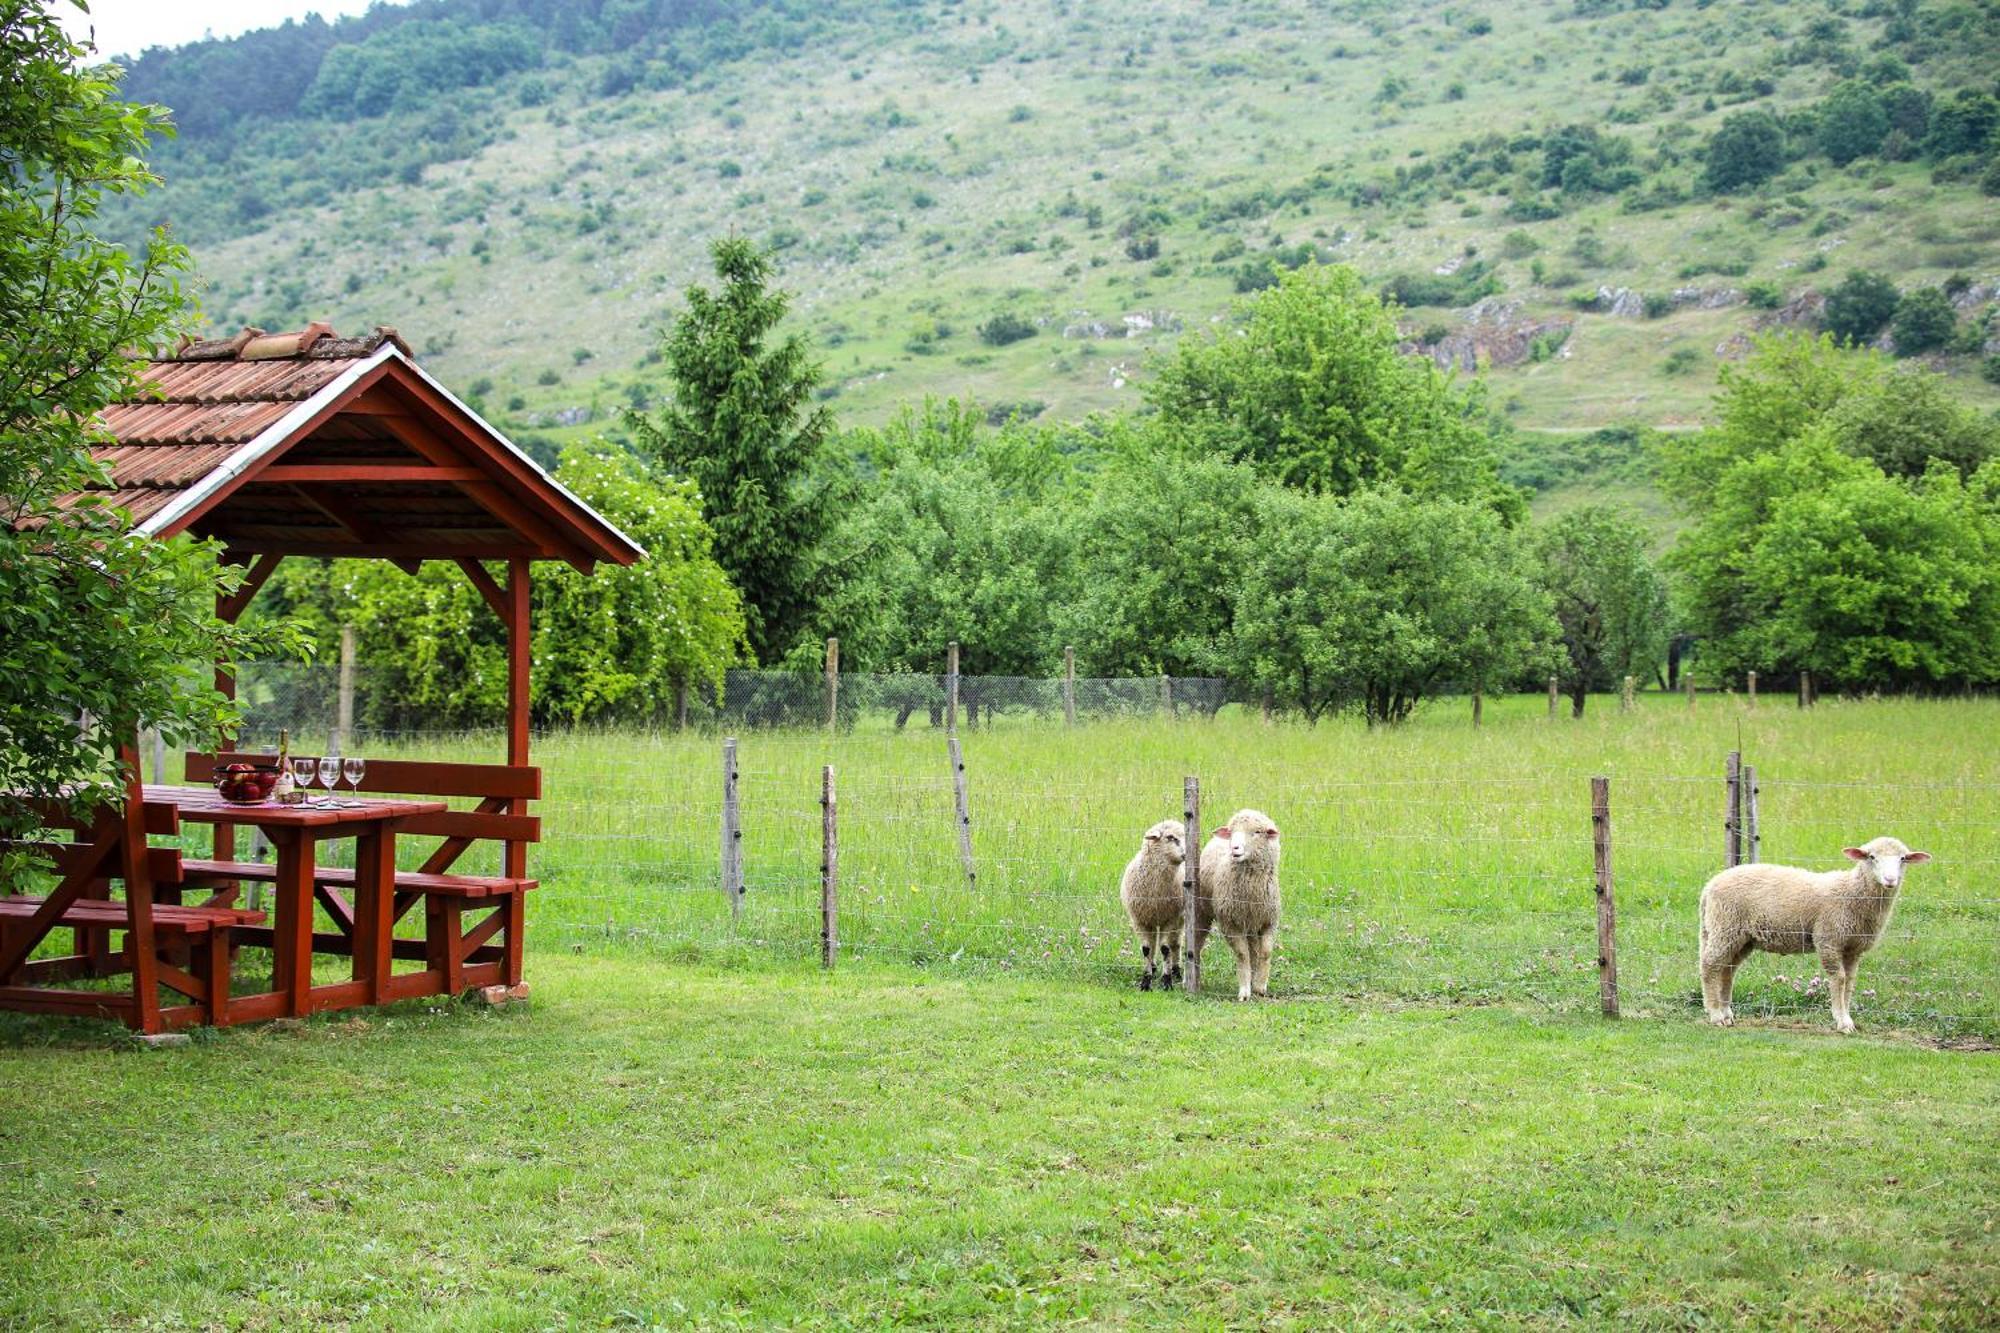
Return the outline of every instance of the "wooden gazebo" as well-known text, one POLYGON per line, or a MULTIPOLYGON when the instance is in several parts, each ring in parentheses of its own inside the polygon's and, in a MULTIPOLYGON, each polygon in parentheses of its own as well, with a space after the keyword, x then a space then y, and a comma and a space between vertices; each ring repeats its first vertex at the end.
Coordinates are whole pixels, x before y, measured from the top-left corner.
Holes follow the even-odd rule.
MULTIPOLYGON (((438 834, 444 842, 419 873, 399 874, 389 864, 397 916, 418 900, 435 909, 426 890, 470 843, 483 836, 502 842, 505 877, 527 884, 526 847, 539 833, 527 810, 541 786, 529 759, 531 565, 557 559, 587 573, 600 561, 629 566, 644 552, 422 369, 392 328, 348 339, 317 322, 301 332, 271 334, 252 328, 227 339, 188 342, 144 369, 144 392, 105 411, 111 442, 101 450, 115 503, 130 513, 139 532, 163 538, 188 532, 222 542, 225 560, 246 567, 241 587, 218 607, 233 622, 285 556, 382 558, 413 572, 426 560, 449 560, 460 568, 507 628, 509 670, 505 768, 468 787, 453 784, 481 765, 370 764, 371 789, 435 796, 480 796, 477 810, 436 816, 410 830, 438 834)), ((277 870, 231 860, 230 822, 217 823, 214 861, 188 862, 187 884, 221 887, 210 903, 233 903, 233 883, 263 874, 314 895, 287 917, 282 892, 275 926, 237 924, 236 942, 272 943, 289 931, 306 958, 271 996, 244 1003, 213 994, 197 1005, 168 1010, 164 1024, 239 1021, 425 992, 390 975, 389 954, 430 958, 428 985, 445 992, 464 977, 520 982, 520 895, 461 939, 455 901, 434 921, 428 941, 401 941, 356 904, 378 890, 386 913, 391 889, 367 870, 314 872, 308 837, 303 869, 289 868, 281 845, 277 870), (312 898, 336 920, 357 960, 356 980, 345 988, 312 987, 310 953, 329 936, 312 934, 312 898), (362 976, 362 950, 381 951, 380 972, 362 976), (504 958, 486 940, 504 939, 504 958)), ((152 911, 133 910, 99 927, 87 952, 84 907, 51 900, 0 942, 0 1005, 87 1011, 88 999, 34 1003, 25 960, 38 939, 61 924, 77 928, 80 970, 119 966, 104 944, 111 929, 126 930, 136 992, 115 1007, 142 1032, 162 1026, 153 987, 152 911)), ((69 881, 126 873, 128 902, 155 896, 132 891, 131 879, 147 877, 148 858, 131 851, 143 824, 161 822, 149 799, 147 815, 125 812, 126 851, 68 854, 69 881)), ((193 995, 199 979, 162 961, 159 980, 193 995)), ((205 780, 210 757, 189 756, 188 779, 205 780)), ((104 992, 55 992, 75 998, 104 992)))

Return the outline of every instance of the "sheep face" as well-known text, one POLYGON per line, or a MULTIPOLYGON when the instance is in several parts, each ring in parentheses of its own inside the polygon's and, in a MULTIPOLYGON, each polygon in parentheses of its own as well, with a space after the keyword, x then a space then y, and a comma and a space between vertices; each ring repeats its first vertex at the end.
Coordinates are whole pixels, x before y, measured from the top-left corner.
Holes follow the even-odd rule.
POLYGON ((1185 838, 1183 826, 1176 821, 1162 821, 1148 830, 1143 839, 1142 850, 1154 852, 1173 865, 1181 865, 1185 859, 1185 838))
POLYGON ((1276 824, 1261 812, 1247 809, 1236 813, 1228 824, 1216 830, 1212 836, 1227 842, 1231 864, 1240 864, 1253 860, 1276 861, 1280 850, 1280 835, 1276 824))
POLYGON ((1931 859, 1929 853, 1910 849, 1896 838, 1878 837, 1864 846, 1844 848, 1844 853, 1849 859, 1861 864, 1885 889, 1894 890, 1899 888, 1905 869, 1909 865, 1922 863, 1931 859))

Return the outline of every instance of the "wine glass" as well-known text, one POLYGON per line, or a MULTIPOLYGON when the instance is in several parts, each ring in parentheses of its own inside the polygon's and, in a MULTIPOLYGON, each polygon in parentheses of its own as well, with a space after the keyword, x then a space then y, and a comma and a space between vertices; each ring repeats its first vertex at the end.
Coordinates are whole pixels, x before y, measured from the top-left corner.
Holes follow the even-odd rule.
POLYGON ((360 757, 344 757, 341 762, 342 774, 352 790, 358 795, 358 786, 365 773, 365 760, 360 757))
POLYGON ((327 790, 330 798, 336 791, 340 774, 341 760, 338 755, 330 754, 319 757, 316 768, 319 781, 327 790))
POLYGON ((292 770, 295 783, 300 793, 300 801, 306 799, 315 776, 316 762, 313 758, 294 756, 291 761, 292 770))

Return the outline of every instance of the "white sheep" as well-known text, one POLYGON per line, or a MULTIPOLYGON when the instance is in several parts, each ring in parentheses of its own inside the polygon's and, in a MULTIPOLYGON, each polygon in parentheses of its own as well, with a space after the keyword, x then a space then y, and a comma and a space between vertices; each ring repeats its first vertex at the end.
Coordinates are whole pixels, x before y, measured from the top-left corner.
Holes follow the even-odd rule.
POLYGON ((1239 1002, 1268 994, 1270 962, 1280 913, 1279 867, 1280 839, 1277 825, 1261 811, 1246 809, 1237 811, 1225 826, 1215 831, 1201 853, 1193 930, 1187 947, 1190 958, 1198 959, 1211 928, 1222 932, 1236 957, 1239 1002))
POLYGON ((1839 1032, 1855 1031, 1850 1009, 1859 960, 1879 939, 1888 922, 1906 866, 1931 860, 1929 852, 1913 851, 1897 839, 1885 836, 1843 852, 1854 864, 1841 871, 1814 872, 1788 866, 1756 864, 1728 868, 1707 882, 1700 896, 1699 956, 1705 1011, 1710 1022, 1724 1027, 1733 1024, 1732 991, 1735 969, 1757 948, 1781 954, 1816 952, 1830 982, 1832 1016, 1839 1032))
POLYGON ((1168 819, 1153 826, 1144 834, 1140 848, 1124 870, 1119 893, 1146 962, 1138 983, 1141 990, 1151 990, 1157 972, 1162 989, 1170 989, 1182 977, 1179 949, 1183 920, 1182 866, 1185 859, 1185 838, 1182 823, 1168 819))

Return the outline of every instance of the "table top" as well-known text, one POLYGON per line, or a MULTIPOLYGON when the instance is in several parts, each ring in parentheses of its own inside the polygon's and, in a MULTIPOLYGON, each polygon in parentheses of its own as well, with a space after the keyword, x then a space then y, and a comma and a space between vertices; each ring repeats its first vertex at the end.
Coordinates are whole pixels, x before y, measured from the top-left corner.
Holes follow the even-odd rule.
POLYGON ((333 798, 338 804, 281 805, 271 801, 247 804, 228 802, 214 788, 147 784, 142 789, 146 801, 169 803, 178 808, 181 818, 187 822, 275 827, 318 827, 381 822, 409 816, 443 813, 450 807, 444 801, 395 799, 355 795, 333 798))

